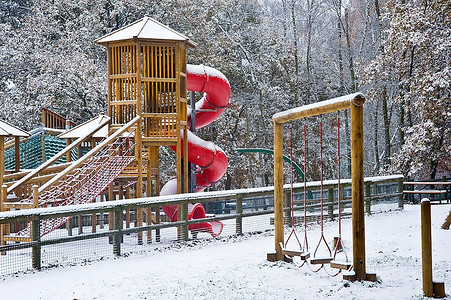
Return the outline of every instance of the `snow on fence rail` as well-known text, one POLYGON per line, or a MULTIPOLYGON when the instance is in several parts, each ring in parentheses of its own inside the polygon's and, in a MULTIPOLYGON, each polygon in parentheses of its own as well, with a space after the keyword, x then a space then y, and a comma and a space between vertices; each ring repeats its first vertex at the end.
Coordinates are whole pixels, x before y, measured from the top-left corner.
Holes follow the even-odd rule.
MULTIPOLYGON (((145 249, 142 240, 136 238, 138 232, 147 232, 147 242, 150 247, 188 238, 188 225, 212 221, 222 221, 224 225, 224 236, 272 229, 271 220, 274 214, 273 198, 274 188, 270 187, 173 195, 112 201, 69 206, 53 207, 0 212, 0 223, 2 227, 20 224, 27 227, 30 222, 32 242, 12 243, 0 247, 0 274, 7 274, 50 266, 112 257, 145 249), (181 220, 177 222, 169 222, 163 219, 161 223, 155 224, 155 212, 159 212, 162 205, 176 205, 187 208, 187 203, 201 202, 206 206, 207 218, 192 220, 181 220), (64 226, 49 235, 41 237, 39 224, 47 220, 61 217, 70 217, 74 223, 81 222, 86 228, 78 234, 70 235, 64 226), (138 212, 152 213, 151 218, 145 218, 148 222, 139 227, 132 221, 138 212), (92 214, 98 215, 96 224, 90 224, 92 214), (124 221, 127 212, 131 212, 132 220, 124 221)), ((374 204, 391 200, 401 209, 403 205, 403 175, 394 176, 372 177, 365 178, 365 200, 367 213, 371 213, 374 204)), ((337 217, 338 208, 336 201, 338 184, 336 180, 323 181, 323 191, 328 194, 324 206, 330 219, 337 217)), ((314 220, 320 206, 320 182, 309 182, 306 189, 313 192, 313 198, 308 200, 309 220, 314 220)), ((344 207, 351 202, 347 194, 350 190, 351 181, 345 179, 340 181, 344 194, 344 207)), ((290 213, 290 185, 284 185, 285 211, 287 217, 290 213)), ((304 188, 303 184, 294 185, 294 196, 303 199, 304 188)), ((295 202, 295 211, 303 209, 303 201, 295 202)), ((203 237, 193 232, 194 237, 203 237)), ((287 222, 291 222, 291 218, 287 218, 287 222)), ((302 221, 298 217, 295 222, 302 221)))

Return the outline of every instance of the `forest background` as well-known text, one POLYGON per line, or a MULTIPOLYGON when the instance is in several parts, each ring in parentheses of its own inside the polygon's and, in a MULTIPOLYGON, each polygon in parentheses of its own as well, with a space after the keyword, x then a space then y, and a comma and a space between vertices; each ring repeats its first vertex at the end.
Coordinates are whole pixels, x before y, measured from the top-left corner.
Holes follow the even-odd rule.
MULTIPOLYGON (((273 135, 272 114, 283 110, 360 91, 366 95, 364 124, 365 176, 399 173, 414 179, 437 178, 451 174, 451 106, 450 95, 451 69, 451 2, 444 0, 421 1, 363 0, 349 1, 333 0, 115 0, 0 0, 0 119, 8 121, 28 130, 40 126, 40 111, 43 106, 80 123, 107 111, 106 50, 94 43, 95 39, 147 15, 191 38, 198 46, 187 54, 190 64, 204 64, 222 71, 230 81, 232 91, 231 104, 219 120, 198 132, 202 138, 213 142, 225 150, 229 159, 227 174, 213 189, 245 188, 272 185, 272 158, 262 154, 238 154, 236 148, 272 148, 273 135)), ((341 178, 349 177, 350 161, 349 136, 349 116, 345 111, 293 123, 293 157, 299 164, 304 165, 303 127, 307 126, 307 180, 320 180, 319 121, 324 123, 324 179, 337 179, 337 117, 341 123, 341 178)), ((175 175, 174 155, 164 147, 161 153, 163 177, 175 175)), ((285 149, 289 155, 289 131, 286 127, 285 149)))

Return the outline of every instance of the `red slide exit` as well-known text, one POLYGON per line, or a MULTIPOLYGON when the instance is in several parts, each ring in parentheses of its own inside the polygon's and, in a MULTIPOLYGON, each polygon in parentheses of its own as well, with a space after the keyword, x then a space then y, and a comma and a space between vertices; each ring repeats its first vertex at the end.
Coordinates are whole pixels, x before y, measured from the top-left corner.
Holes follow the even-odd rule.
MULTIPOLYGON (((204 93, 202 98, 196 104, 196 119, 195 121, 196 129, 201 128, 215 121, 229 105, 230 93, 230 86, 226 77, 218 70, 208 67, 200 65, 187 65, 187 90, 204 93)), ((188 131, 188 160, 192 163, 199 166, 199 171, 196 175, 197 189, 198 192, 202 191, 213 183, 219 180, 225 174, 227 167, 227 158, 223 150, 211 142, 205 141, 188 131)), ((208 232, 214 237, 221 234, 223 227, 222 222, 217 221, 189 225, 189 229, 192 230, 208 232)), ((188 208, 188 215, 189 219, 194 219, 205 218, 205 209, 199 202, 195 204, 190 204, 188 208)), ((177 184, 175 178, 166 183, 163 187, 160 194, 165 195, 175 194, 177 184)), ((162 207, 165 213, 172 222, 177 221, 177 205, 171 205, 162 207)), ((188 123, 191 124, 191 107, 188 110, 188 123)))

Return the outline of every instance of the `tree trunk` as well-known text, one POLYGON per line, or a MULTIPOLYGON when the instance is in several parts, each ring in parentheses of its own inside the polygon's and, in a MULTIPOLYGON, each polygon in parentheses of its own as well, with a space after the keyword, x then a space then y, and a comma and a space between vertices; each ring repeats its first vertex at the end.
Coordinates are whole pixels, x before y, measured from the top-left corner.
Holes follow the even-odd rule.
POLYGON ((386 167, 390 164, 391 153, 390 136, 390 123, 388 111, 388 103, 386 87, 384 85, 382 93, 382 107, 384 124, 385 144, 385 152, 384 161, 386 167))
POLYGON ((349 68, 351 81, 351 92, 354 93, 357 91, 357 84, 355 72, 354 67, 354 62, 351 45, 350 40, 350 31, 348 17, 348 11, 349 10, 345 9, 345 35, 347 48, 349 68))
POLYGON ((292 21, 293 33, 294 49, 295 71, 295 82, 294 101, 296 106, 300 106, 299 99, 299 64, 298 53, 297 34, 295 10, 295 6, 296 0, 292 0, 291 5, 291 13, 292 21))
POLYGON ((375 104, 374 115, 373 129, 374 127, 374 141, 375 161, 375 170, 378 174, 380 168, 379 149, 378 137, 379 133, 378 128, 379 128, 378 123, 378 103, 376 100, 375 104))

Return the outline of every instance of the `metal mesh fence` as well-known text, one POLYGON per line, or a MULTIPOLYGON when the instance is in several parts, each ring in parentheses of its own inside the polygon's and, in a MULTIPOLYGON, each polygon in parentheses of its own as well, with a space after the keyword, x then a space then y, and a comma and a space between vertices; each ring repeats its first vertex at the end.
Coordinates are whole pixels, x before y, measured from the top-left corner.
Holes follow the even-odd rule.
MULTIPOLYGON (((180 194, 180 199, 164 200, 160 206, 151 198, 111 201, 104 203, 87 204, 82 208, 75 206, 73 210, 68 210, 63 213, 53 212, 51 208, 44 209, 51 211, 52 217, 69 217, 70 220, 53 231, 37 239, 31 235, 27 241, 6 241, 6 245, 0 246, 0 251, 5 255, 0 255, 0 275, 6 275, 33 270, 38 259, 40 268, 81 264, 96 260, 110 259, 118 255, 126 256, 133 253, 157 250, 162 247, 170 247, 182 240, 203 240, 217 237, 221 238, 244 233, 257 233, 273 230, 274 216, 274 206, 272 194, 265 191, 259 195, 249 195, 230 192, 221 197, 207 196, 195 197, 203 204, 206 213, 205 218, 193 221, 170 222, 161 209, 161 205, 172 203, 181 205, 194 201, 180 194)), ((294 222, 296 230, 302 233, 305 213, 308 227, 315 226, 319 223, 321 213, 319 200, 321 199, 319 191, 314 191, 311 198, 307 200, 307 206, 304 211, 304 193, 298 191, 293 194, 294 206, 294 222)), ((383 185, 373 185, 370 191, 372 196, 364 199, 370 203, 367 208, 374 212, 394 209, 398 207, 399 193, 396 182, 383 185)), ((324 191, 323 198, 323 217, 326 222, 337 218, 339 210, 336 199, 339 192, 335 189, 331 189, 331 197, 324 191)), ((343 201, 340 213, 347 219, 351 211, 350 194, 349 187, 343 191, 343 201)), ((8 223, 0 217, 3 231, 6 224, 10 224, 10 231, 13 233, 27 226, 27 222, 18 222, 14 216, 8 223)), ((285 203, 285 221, 287 233, 290 229, 291 209, 289 201, 285 203)), ((325 232, 330 238, 337 230, 336 225, 330 223, 325 232)), ((37 217, 31 213, 25 214, 29 221, 37 217)), ((50 217, 46 214, 38 217, 41 221, 50 217)), ((291 198, 288 190, 285 197, 291 198)), ((19 220, 25 220, 23 215, 19 220)))
POLYGON ((31 248, 27 247, 27 245, 24 244, 20 245, 13 245, 9 247, 3 247, 4 251, 0 251, 0 275, 13 275, 20 272, 30 271, 33 270, 32 263, 32 253, 31 248))
MULTIPOLYGON (((47 135, 42 131, 37 131, 29 138, 20 144, 20 167, 23 169, 33 169, 39 167, 43 161, 43 153, 44 155, 45 161, 51 158, 60 151, 66 147, 66 141, 58 138, 53 135, 47 135), (41 148, 44 143, 44 149, 41 148)), ((15 147, 5 150, 5 169, 14 169, 15 165, 15 147)), ((71 151, 71 156, 72 160, 78 159, 78 152, 76 148, 71 151)), ((67 158, 63 157, 57 161, 56 164, 65 163, 67 158)), ((84 150, 83 155, 88 151, 84 150)))

